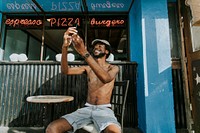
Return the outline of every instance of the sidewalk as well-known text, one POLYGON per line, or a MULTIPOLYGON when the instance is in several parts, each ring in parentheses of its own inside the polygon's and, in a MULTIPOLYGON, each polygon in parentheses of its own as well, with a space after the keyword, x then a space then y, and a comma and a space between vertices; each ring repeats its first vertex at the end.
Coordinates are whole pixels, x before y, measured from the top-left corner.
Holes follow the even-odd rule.
MULTIPOLYGON (((44 133, 44 127, 1 127, 0 125, 0 133, 44 133)), ((142 132, 138 129, 130 128, 124 128, 124 133, 140 133, 142 132)))
POLYGON ((0 127, 0 133, 44 133, 44 127, 0 127))

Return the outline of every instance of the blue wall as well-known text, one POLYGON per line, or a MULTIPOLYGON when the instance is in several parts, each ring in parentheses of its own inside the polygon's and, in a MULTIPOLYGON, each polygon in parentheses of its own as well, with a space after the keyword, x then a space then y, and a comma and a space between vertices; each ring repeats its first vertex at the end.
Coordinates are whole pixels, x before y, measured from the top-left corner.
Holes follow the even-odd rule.
POLYGON ((138 109, 138 113, 139 117, 138 118, 139 128, 143 129, 143 132, 146 128, 146 120, 145 105, 144 86, 144 79, 143 58, 143 54, 142 35, 142 24, 141 5, 141 0, 135 0, 129 15, 130 25, 130 50, 131 56, 130 54, 131 61, 136 61, 138 64, 138 74, 137 80, 138 78, 137 86, 138 90, 137 91, 137 96, 138 96, 137 100, 138 104, 137 103, 138 109))
POLYGON ((167 6, 167 0, 135 0, 129 16, 130 18, 130 37, 131 61, 138 61, 138 84, 137 88, 138 110, 138 117, 139 126, 143 131, 145 133, 175 133, 175 127, 174 110, 173 97, 171 67, 171 63, 169 31, 168 17, 167 6))
MULTIPOLYGON (((2 0, 0 0, 0 32, 1 32, 1 28, 2 20, 2 15, 1 10, 2 12, 2 5, 3 7, 2 2, 2 0)), ((0 35, 0 37, 1 37, 1 36, 0 35)), ((0 34, 1 34, 1 33, 0 33, 0 34)))
POLYGON ((2 13, 0 13, 0 33, 1 31, 2 19, 2 13))
MULTIPOLYGON (((2 26, 2 13, 0 13, 0 62, 2 60, 3 56, 3 51, 1 47, 2 37, 2 30, 1 32, 2 26)), ((0 3, 0 9, 1 7, 1 1, 0 3)))

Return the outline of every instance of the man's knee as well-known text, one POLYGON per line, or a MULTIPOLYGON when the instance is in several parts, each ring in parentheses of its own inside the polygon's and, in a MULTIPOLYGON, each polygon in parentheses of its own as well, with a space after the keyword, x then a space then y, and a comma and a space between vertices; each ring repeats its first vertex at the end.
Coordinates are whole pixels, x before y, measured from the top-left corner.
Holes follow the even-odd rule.
POLYGON ((68 131, 72 129, 72 126, 68 123, 69 122, 62 118, 57 120, 56 120, 50 123, 46 129, 46 133, 62 133, 66 131, 68 131))
POLYGON ((109 125, 105 130, 105 133, 121 133, 121 131, 120 127, 116 126, 118 125, 111 124, 113 125, 109 125))
POLYGON ((55 123, 51 123, 47 126, 46 131, 46 133, 59 133, 59 129, 57 125, 55 123))

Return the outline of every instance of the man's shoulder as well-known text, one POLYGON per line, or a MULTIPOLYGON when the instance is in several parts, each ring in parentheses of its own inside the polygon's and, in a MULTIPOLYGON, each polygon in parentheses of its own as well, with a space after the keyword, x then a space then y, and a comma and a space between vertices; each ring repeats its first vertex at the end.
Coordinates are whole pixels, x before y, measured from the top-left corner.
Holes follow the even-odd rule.
POLYGON ((115 68, 119 68, 119 66, 118 65, 110 64, 110 67, 115 68))
POLYGON ((119 71, 119 66, 117 65, 110 64, 109 69, 110 67, 110 70, 116 69, 114 70, 119 71))

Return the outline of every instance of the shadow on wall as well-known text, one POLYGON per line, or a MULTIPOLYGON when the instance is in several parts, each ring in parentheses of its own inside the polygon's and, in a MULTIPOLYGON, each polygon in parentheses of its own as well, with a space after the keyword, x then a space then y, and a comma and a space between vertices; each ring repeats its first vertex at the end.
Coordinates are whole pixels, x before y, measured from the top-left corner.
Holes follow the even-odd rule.
MULTIPOLYGON (((71 76, 65 75, 61 75, 60 64, 58 63, 51 63, 45 62, 41 64, 36 62, 21 63, 15 63, 1 64, 0 71, 0 96, 1 94, 0 101, 0 124, 5 127, 45 127, 50 121, 50 112, 48 104, 43 104, 29 103, 25 100, 28 96, 41 95, 70 95, 74 97, 74 101, 67 103, 54 104, 53 115, 54 113, 53 119, 56 119, 63 115, 71 112, 82 106, 85 102, 87 92, 87 88, 86 75, 75 75, 71 76)), ((117 81, 121 80, 130 79, 130 87, 127 98, 127 107, 125 111, 125 118, 126 118, 124 123, 125 127, 137 128, 137 116, 136 77, 137 70, 136 72, 137 65, 134 63, 128 64, 119 64, 120 72, 117 76, 117 81)), ((71 64, 72 67, 78 65, 76 64, 71 64)), ((83 65, 85 64, 77 64, 79 65, 83 65)))
POLYGON ((10 128, 6 127, 1 127, 0 130, 1 133, 44 133, 44 127, 8 127, 10 128))
MULTIPOLYGON (((51 121, 52 118, 53 120, 57 119, 63 115, 71 112, 77 109, 78 107, 83 106, 86 96, 87 92, 86 91, 86 77, 83 75, 69 76, 58 74, 52 78, 47 81, 36 89, 34 87, 30 87, 30 88, 27 93, 23 96, 23 101, 17 101, 16 105, 17 104, 21 103, 20 113, 19 111, 17 118, 13 119, 8 125, 10 127, 46 127, 51 121), (25 99, 29 96, 34 96, 37 95, 67 95, 74 96, 74 100, 68 103, 58 103, 54 104, 54 108, 52 108, 52 104, 46 104, 28 103, 25 99), (52 116, 51 112, 52 110, 53 112, 53 116, 52 116)), ((12 106, 12 110, 15 111, 15 105, 12 106)))

